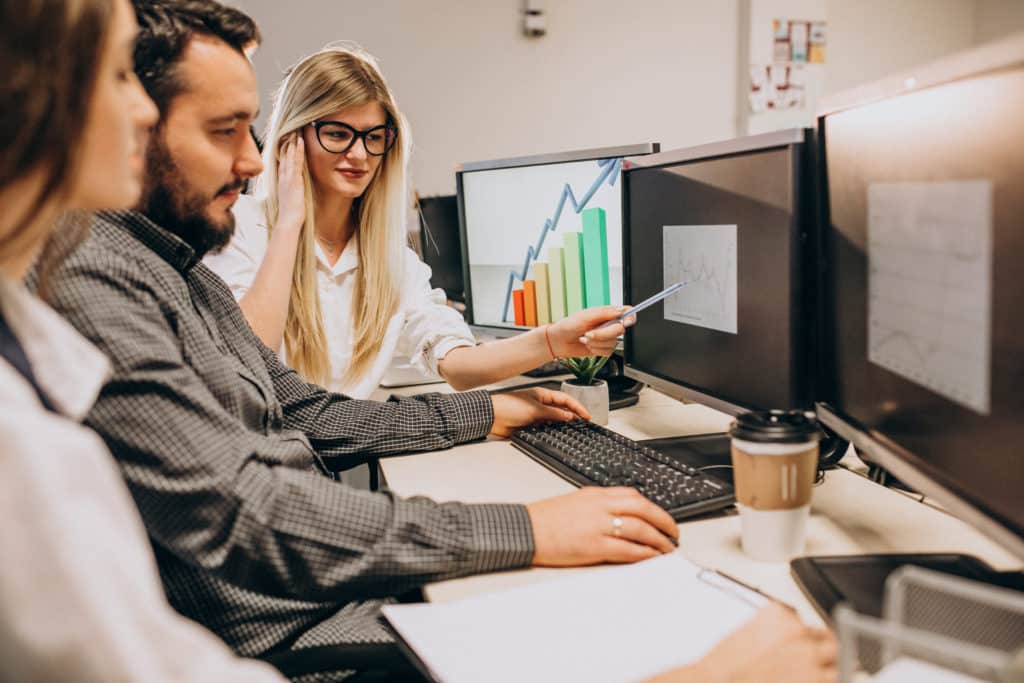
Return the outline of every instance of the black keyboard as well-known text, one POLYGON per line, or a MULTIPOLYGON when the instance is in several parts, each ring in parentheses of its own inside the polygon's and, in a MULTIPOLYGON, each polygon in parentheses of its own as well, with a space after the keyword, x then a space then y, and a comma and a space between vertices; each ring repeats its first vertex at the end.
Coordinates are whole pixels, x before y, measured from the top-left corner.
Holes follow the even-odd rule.
POLYGON ((725 508, 735 502, 733 486, 681 461, 588 421, 573 422, 532 426, 518 430, 511 438, 514 446, 577 486, 630 486, 669 512, 676 521, 696 515, 725 508))

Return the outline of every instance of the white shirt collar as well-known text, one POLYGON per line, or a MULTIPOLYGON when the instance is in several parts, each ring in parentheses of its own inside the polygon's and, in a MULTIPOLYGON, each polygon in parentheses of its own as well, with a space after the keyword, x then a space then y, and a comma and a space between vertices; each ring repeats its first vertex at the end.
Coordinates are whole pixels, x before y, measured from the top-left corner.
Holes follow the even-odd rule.
MULTIPOLYGON (((23 347, 38 384, 56 410, 75 421, 81 421, 91 409, 110 371, 108 359, 48 306, 25 290, 22 285, 0 275, 0 305, 5 319, 23 347)), ((0 360, 0 369, 21 378, 5 361, 0 360)))
POLYGON ((337 262, 332 267, 328 262, 324 253, 319 243, 315 243, 315 251, 318 262, 323 269, 333 277, 337 277, 348 272, 353 271, 359 267, 358 235, 353 235, 349 240, 339 258, 337 262))

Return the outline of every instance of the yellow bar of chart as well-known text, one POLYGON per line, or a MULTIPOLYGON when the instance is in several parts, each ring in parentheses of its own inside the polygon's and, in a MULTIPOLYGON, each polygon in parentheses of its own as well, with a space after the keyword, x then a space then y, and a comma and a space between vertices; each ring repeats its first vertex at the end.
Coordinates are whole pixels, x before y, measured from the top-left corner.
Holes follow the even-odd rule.
POLYGON ((534 271, 534 278, 536 285, 536 290, 537 326, 544 325, 552 322, 550 311, 549 278, 549 271, 547 263, 537 262, 533 265, 534 271))
POLYGON ((553 247, 548 250, 549 294, 551 322, 556 322, 566 317, 566 307, 563 250, 559 247, 553 247))

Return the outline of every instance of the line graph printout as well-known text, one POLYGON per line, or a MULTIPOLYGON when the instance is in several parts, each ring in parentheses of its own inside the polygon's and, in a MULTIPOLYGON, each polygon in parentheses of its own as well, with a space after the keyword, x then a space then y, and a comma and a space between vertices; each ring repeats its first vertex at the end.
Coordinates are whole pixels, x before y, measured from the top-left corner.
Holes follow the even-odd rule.
POLYGON ((868 360, 976 412, 987 415, 990 410, 990 373, 992 258, 992 184, 988 181, 879 183, 868 186, 868 360))
POLYGON ((738 330, 737 310, 738 258, 736 225, 703 225, 699 226, 663 226, 664 286, 684 281, 690 284, 664 301, 664 316, 666 320, 737 334, 738 330))

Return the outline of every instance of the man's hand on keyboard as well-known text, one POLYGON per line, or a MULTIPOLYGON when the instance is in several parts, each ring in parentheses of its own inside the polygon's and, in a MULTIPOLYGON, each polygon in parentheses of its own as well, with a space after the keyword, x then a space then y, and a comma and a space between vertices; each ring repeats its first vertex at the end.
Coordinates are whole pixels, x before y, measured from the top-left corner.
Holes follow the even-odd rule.
POLYGON ((491 433, 497 436, 508 437, 518 428, 541 422, 565 422, 581 418, 590 420, 590 415, 577 400, 561 392, 537 387, 492 396, 494 418, 491 433))
POLYGON ((669 514, 630 487, 595 488, 588 487, 568 494, 527 505, 533 528, 535 545, 534 566, 569 566, 590 565, 608 562, 621 563, 635 562, 673 551, 678 538, 678 528, 669 514))

